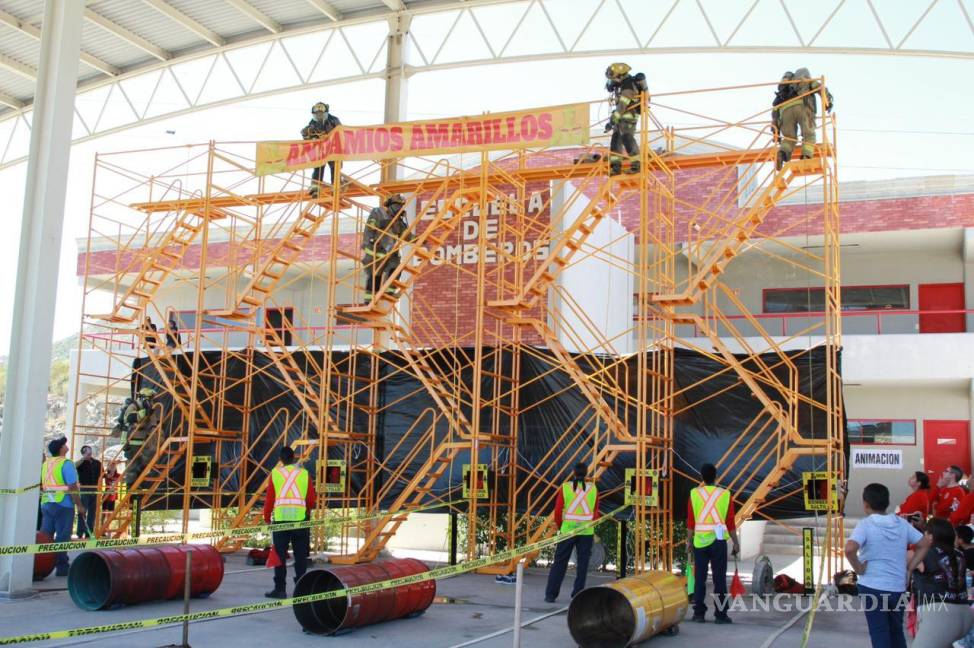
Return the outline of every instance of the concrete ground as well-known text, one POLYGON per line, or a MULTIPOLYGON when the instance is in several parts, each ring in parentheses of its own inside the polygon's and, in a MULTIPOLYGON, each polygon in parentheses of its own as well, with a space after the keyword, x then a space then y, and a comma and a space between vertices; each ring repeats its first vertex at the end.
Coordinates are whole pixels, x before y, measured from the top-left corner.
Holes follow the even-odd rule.
MULTIPOLYGON (((515 586, 496 583, 493 576, 466 574, 438 582, 438 600, 423 616, 364 627, 334 638, 304 634, 290 609, 198 622, 190 626, 190 644, 196 648, 223 646, 331 646, 340 647, 381 646, 388 648, 442 648, 468 646, 490 648, 511 647, 515 586), (482 641, 473 641, 504 630, 509 631, 482 641)), ((51 576, 37 585, 41 590, 34 598, 0 601, 0 638, 22 634, 94 626, 182 613, 182 601, 159 602, 94 612, 77 609, 66 592, 66 579, 51 576)), ((796 607, 775 611, 734 611, 732 627, 682 622, 678 636, 653 638, 639 645, 654 648, 711 645, 723 645, 777 648, 798 646, 807 616, 800 616, 791 627, 783 629, 801 613, 796 607)), ((558 603, 548 604, 542 600, 547 571, 533 568, 525 574, 523 622, 545 617, 522 630, 523 648, 563 648, 575 646, 566 626, 567 594, 574 574, 570 570, 558 603)), ((245 566, 243 554, 228 556, 223 584, 210 598, 192 600, 192 612, 262 601, 264 591, 271 587, 270 570, 245 566)), ((869 644, 861 612, 818 612, 808 646, 823 648, 866 648, 869 644)), ((26 644, 34 646, 80 646, 153 648, 181 643, 181 625, 162 628, 123 632, 26 644)), ((590 574, 589 585, 613 579, 611 575, 590 574)))

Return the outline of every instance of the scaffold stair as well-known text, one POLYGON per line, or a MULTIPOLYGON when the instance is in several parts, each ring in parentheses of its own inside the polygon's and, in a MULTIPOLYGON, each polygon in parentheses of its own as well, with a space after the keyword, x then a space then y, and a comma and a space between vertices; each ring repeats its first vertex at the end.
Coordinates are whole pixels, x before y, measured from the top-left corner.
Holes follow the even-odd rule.
POLYGON ((690 277, 686 290, 681 293, 654 295, 651 298, 654 303, 674 305, 692 305, 697 303, 703 293, 707 291, 724 271, 731 260, 738 255, 785 193, 793 180, 800 177, 820 175, 824 172, 823 159, 819 157, 795 160, 787 163, 773 175, 770 182, 751 205, 736 219, 734 229, 726 239, 717 243, 701 260, 698 271, 690 277))
POLYGON ((111 313, 93 315, 94 318, 113 323, 131 323, 139 319, 146 306, 171 272, 179 268, 188 249, 205 226, 206 218, 200 213, 191 210, 181 211, 171 228, 157 247, 138 252, 145 257, 137 276, 116 303, 111 313))

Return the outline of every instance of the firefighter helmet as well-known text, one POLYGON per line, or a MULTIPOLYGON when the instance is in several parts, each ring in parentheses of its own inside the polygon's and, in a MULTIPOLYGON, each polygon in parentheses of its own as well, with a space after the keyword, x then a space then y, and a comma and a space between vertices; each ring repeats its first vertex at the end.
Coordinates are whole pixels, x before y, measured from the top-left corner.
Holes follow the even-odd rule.
POLYGON ((385 206, 390 207, 394 204, 398 204, 400 209, 406 202, 405 197, 401 194, 397 193, 389 196, 384 202, 385 206))
POLYGON ((314 104, 311 110, 312 114, 319 112, 323 112, 328 113, 331 106, 323 102, 318 102, 314 104))
POLYGON ((631 66, 622 62, 617 62, 608 66, 605 73, 606 78, 610 80, 619 80, 625 77, 631 70, 631 66))

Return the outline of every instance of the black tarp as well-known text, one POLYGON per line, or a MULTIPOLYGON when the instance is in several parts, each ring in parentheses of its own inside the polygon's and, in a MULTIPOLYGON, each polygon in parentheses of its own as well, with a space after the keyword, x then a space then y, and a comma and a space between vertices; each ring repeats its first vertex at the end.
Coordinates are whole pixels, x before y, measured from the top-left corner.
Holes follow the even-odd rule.
MULTIPOLYGON (((715 463, 731 446, 739 448, 756 436, 748 452, 738 452, 718 467, 732 478, 745 469, 754 474, 749 482, 735 481, 734 491, 740 496, 753 490, 775 465, 774 445, 766 445, 777 426, 762 426, 761 404, 728 366, 691 350, 677 349, 674 356, 675 390, 684 392, 675 404, 674 435, 674 502, 684 502, 695 482, 683 475, 697 475, 700 464, 715 463), (749 427, 748 439, 739 439, 749 427)), ((511 387, 518 384, 517 480, 533 469, 546 471, 554 484, 569 474, 570 465, 544 466, 543 459, 576 449, 565 432, 590 405, 548 349, 521 351, 516 363, 510 349, 483 349, 480 391, 483 399, 498 394, 498 408, 514 407, 511 387), (514 366, 520 367, 514 381, 514 366)), ((353 449, 357 458, 369 453, 394 470, 412 450, 411 442, 399 443, 412 425, 425 431, 438 410, 434 400, 400 354, 387 351, 378 358, 366 353, 334 352, 329 360, 342 371, 332 372, 331 389, 340 394, 354 393, 355 408, 345 403, 328 411, 340 429, 345 429, 351 415, 353 431, 364 433, 369 427, 369 386, 373 370, 380 376, 375 388, 381 414, 376 414, 376 447, 353 449)), ((251 385, 249 435, 253 441, 249 459, 270 468, 277 458, 275 443, 287 424, 287 439, 295 441, 307 426, 313 439, 318 435, 280 371, 266 354, 253 350, 249 360, 257 370, 251 385)), ((200 407, 225 430, 242 429, 245 359, 238 355, 204 350, 199 360, 201 371, 200 407), (216 380, 226 381, 224 408, 218 412, 202 395, 212 391, 216 380)), ((634 405, 637 358, 573 357, 578 366, 589 375, 609 363, 611 380, 630 392, 626 403, 604 399, 633 434, 636 430, 638 413, 634 405)), ((462 414, 471 421, 473 348, 439 350, 427 360, 449 389, 459 391, 462 414)), ((789 352, 800 394, 815 402, 824 403, 826 394, 825 347, 789 352)), ((266 485, 258 470, 244 486, 230 466, 239 462, 242 444, 224 441, 220 457, 213 456, 216 472, 226 481, 225 490, 255 492, 266 485)), ((803 403, 798 410, 798 430, 804 439, 824 439, 826 434, 826 414, 812 403, 803 403)), ((782 476, 767 500, 772 501, 800 485, 802 471, 824 469, 824 457, 804 457, 782 476)), ((625 469, 636 465, 633 454, 622 454, 602 475, 599 484, 603 492, 621 485, 625 469)), ((801 495, 795 494, 762 508, 769 516, 784 518, 807 515, 801 495)), ((434 486, 432 493, 442 493, 460 486, 462 464, 472 463, 468 453, 457 457, 434 486)), ((492 462, 489 447, 483 448, 478 462, 492 464, 501 474, 491 473, 491 487, 504 491, 510 458, 505 450, 492 462)), ((480 413, 480 432, 509 435, 511 419, 484 408, 480 413)), ((418 452, 382 501, 387 505, 422 465, 429 454, 418 452)), ((295 355, 304 375, 319 375, 325 357, 320 350, 295 355)), ((790 369, 775 353, 760 357, 780 381, 787 383, 790 369)), ((151 364, 141 363, 141 386, 162 382, 151 364)), ((176 355, 179 366, 188 386, 193 355, 176 355)), ((447 422, 440 415, 433 435, 440 440, 448 433, 447 422)), ((214 444, 198 443, 193 453, 215 455, 214 444)), ((349 488, 355 492, 362 487, 360 475, 349 475, 349 488)), ((175 436, 183 423, 177 413, 168 431, 175 436)), ((530 495, 520 492, 517 507, 523 510, 530 495)), ((605 502, 612 509, 622 503, 621 494, 605 502)), ((769 397, 783 403, 785 398, 768 387, 769 397)), ((673 506, 678 520, 685 516, 684 506, 673 506)), ((159 396, 166 408, 172 407, 171 395, 159 396)), ((588 426, 596 424, 584 415, 581 420, 588 426)), ((181 506, 176 500, 158 506, 181 506)), ((174 471, 179 476, 184 468, 177 464, 174 471)), ((391 475, 382 475, 381 484, 391 475)))

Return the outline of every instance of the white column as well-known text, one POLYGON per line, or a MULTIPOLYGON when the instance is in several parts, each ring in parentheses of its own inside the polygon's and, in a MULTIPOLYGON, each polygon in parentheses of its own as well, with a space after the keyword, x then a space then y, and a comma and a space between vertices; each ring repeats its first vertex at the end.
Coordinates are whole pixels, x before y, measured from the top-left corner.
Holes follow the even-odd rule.
MULTIPOLYGON (((40 59, 35 95, 16 284, 3 429, 0 436, 0 487, 20 487, 37 483, 39 479, 50 365, 56 294, 74 105, 78 71, 84 2, 46 0, 42 27, 40 59)), ((19 496, 0 496, 0 545, 33 543, 39 493, 35 490, 19 496)), ((0 595, 15 596, 31 590, 33 556, 0 556, 0 595)))
MULTIPOLYGON (((386 80, 384 110, 384 123, 391 123, 405 121, 407 113, 407 61, 408 55, 407 38, 412 16, 403 13, 399 13, 389 19, 389 32, 387 40, 387 62, 385 76, 386 80)), ((383 181, 390 181, 397 178, 397 168, 395 164, 390 164, 383 167, 383 181)))

